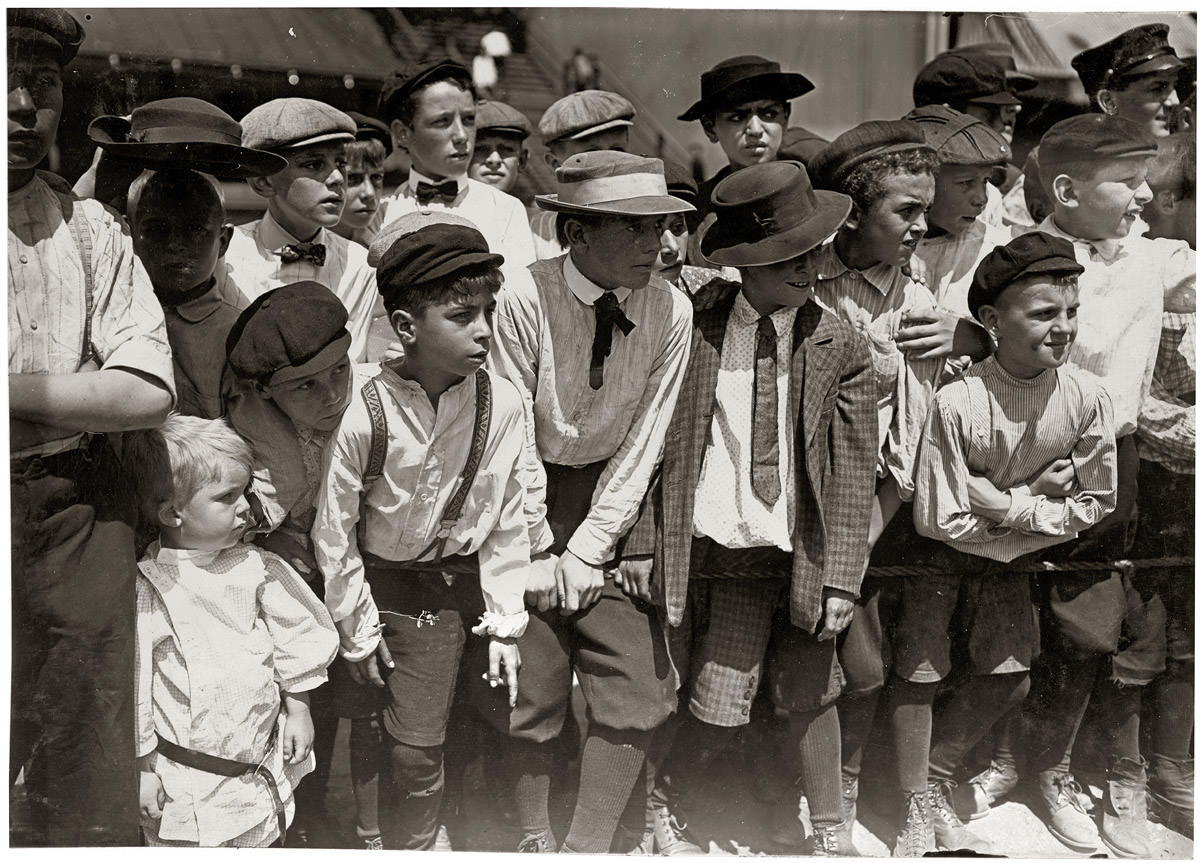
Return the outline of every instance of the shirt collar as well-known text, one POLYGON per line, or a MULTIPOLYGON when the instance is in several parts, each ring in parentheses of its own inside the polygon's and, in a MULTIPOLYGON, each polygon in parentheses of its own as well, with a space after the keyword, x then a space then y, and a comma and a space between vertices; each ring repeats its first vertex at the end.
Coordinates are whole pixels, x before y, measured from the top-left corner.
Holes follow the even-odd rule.
MULTIPOLYGON (((572 256, 569 252, 565 258, 563 269, 565 279, 572 294, 584 305, 593 306, 596 300, 605 293, 605 290, 593 282, 581 273, 573 262, 572 256)), ((619 303, 623 305, 632 293, 632 289, 620 287, 613 290, 619 303)))
POLYGON ((157 562, 175 566, 179 566, 182 563, 189 563, 198 566, 205 566, 213 563, 223 550, 207 551, 188 549, 162 547, 157 539, 148 550, 149 556, 157 562))
MULTIPOLYGON (((296 238, 283 228, 268 210, 260 222, 256 232, 259 241, 268 251, 277 252, 285 246, 291 244, 300 244, 304 242, 296 238)), ((326 230, 322 227, 310 242, 317 243, 325 243, 326 230)))
POLYGON ((409 172, 408 187, 414 196, 418 183, 424 182, 430 185, 438 185, 441 183, 452 181, 456 183, 457 195, 462 195, 468 186, 468 179, 465 173, 456 177, 448 177, 440 181, 434 180, 422 174, 416 168, 410 168, 409 172))
POLYGON ((35 174, 29 182, 17 189, 10 189, 8 193, 8 202, 10 206, 18 203, 25 199, 29 198, 39 186, 45 186, 48 184, 35 174))
POLYGON ((1122 239, 1110 239, 1093 241, 1081 239, 1064 231, 1056 222, 1052 213, 1036 227, 1037 229, 1072 242, 1076 247, 1086 250, 1089 256, 1098 256, 1106 262, 1111 262, 1121 255, 1123 248, 1122 239))
POLYGON ((901 268, 880 262, 864 270, 852 269, 842 261, 835 248, 835 243, 831 240, 821 247, 814 255, 818 280, 830 280, 848 272, 853 272, 870 284, 883 296, 888 295, 892 289, 908 277, 901 268))

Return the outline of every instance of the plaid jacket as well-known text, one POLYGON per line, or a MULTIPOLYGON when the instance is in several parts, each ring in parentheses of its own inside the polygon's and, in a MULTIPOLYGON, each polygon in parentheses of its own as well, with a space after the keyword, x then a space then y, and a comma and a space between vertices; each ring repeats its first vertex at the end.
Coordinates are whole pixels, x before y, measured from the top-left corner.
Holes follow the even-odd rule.
MULTIPOLYGON (((799 310, 795 322, 790 401, 803 406, 802 424, 804 447, 793 462, 807 469, 797 479, 797 509, 790 604, 790 618, 797 627, 814 633, 823 616, 822 588, 831 587, 857 595, 864 568, 877 445, 876 400, 866 344, 853 329, 811 300, 799 310)), ((716 279, 702 292, 718 291, 722 294, 710 308, 695 312, 691 356, 668 433, 662 464, 620 553, 626 556, 654 554, 655 561, 652 587, 657 602, 666 608, 671 626, 680 625, 686 600, 691 552, 694 496, 711 427, 723 338, 738 285, 716 279)))

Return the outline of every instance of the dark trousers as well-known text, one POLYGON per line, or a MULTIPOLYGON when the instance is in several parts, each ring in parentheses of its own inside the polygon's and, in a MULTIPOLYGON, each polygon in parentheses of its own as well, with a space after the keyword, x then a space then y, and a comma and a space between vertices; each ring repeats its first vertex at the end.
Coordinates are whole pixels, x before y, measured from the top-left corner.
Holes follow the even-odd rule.
POLYGON ((37 842, 55 846, 135 845, 139 842, 133 714, 135 592, 134 497, 106 438, 97 438, 84 450, 10 463, 12 554, 12 662, 10 736, 10 784, 24 765, 37 842))

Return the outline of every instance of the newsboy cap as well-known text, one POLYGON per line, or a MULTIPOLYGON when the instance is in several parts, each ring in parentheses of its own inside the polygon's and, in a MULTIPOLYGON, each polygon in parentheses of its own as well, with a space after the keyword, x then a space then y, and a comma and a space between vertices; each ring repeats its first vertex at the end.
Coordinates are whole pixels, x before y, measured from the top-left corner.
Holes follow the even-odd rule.
POLYGON ((1066 163, 1109 161, 1117 158, 1146 157, 1154 155, 1158 148, 1156 140, 1142 125, 1124 117, 1095 113, 1087 113, 1065 119, 1055 124, 1043 135, 1038 148, 1038 159, 1043 179, 1052 182, 1057 166, 1066 163))
POLYGON ((1170 26, 1159 23, 1135 27, 1102 44, 1083 51, 1073 57, 1070 61, 1088 94, 1094 94, 1102 89, 1118 87, 1129 79, 1161 71, 1178 68, 1183 65, 1176 55, 1175 50, 1167 41, 1170 26))
POLYGON ((468 270, 500 267, 505 260, 502 255, 491 252, 486 240, 476 227, 463 218, 448 219, 444 213, 431 214, 411 213, 397 219, 375 238, 370 248, 369 261, 377 270, 377 285, 386 307, 390 309, 412 288, 451 277, 468 270))
POLYGON ((809 163, 809 172, 817 188, 837 190, 841 184, 858 165, 870 159, 896 153, 926 150, 932 153, 933 149, 927 144, 922 126, 910 120, 870 120, 862 123, 841 134, 817 154, 809 163))
POLYGON ((1018 71, 1015 60, 1013 46, 1006 41, 999 40, 959 46, 947 53, 961 54, 966 53, 981 54, 989 57, 998 62, 1004 70, 1006 82, 1011 89, 1017 91, 1029 90, 1038 86, 1038 78, 1018 71))
POLYGON ((44 8, 11 8, 7 8, 7 33, 9 57, 20 56, 20 49, 14 50, 14 44, 30 44, 47 46, 57 53, 60 65, 65 66, 74 59, 85 37, 84 30, 77 20, 64 9, 44 8))
POLYGON ((379 114, 386 121, 391 121, 394 107, 399 100, 415 91, 424 84, 437 76, 456 79, 469 87, 472 80, 471 73, 464 65, 445 56, 427 58, 403 64, 395 70, 384 80, 379 97, 379 114))
POLYGON ((936 57, 919 70, 913 84, 913 100, 916 107, 934 104, 959 104, 967 102, 992 105, 1020 105, 1020 100, 1010 91, 1003 66, 995 59, 982 53, 953 53, 947 52, 936 57))
POLYGON ((519 137, 522 141, 532 133, 532 126, 524 113, 503 102, 485 99, 477 101, 475 125, 477 135, 486 131, 507 133, 519 137))
POLYGON ((241 119, 243 147, 274 151, 291 149, 320 143, 355 140, 357 127, 353 119, 340 110, 320 101, 298 97, 289 97, 271 100, 254 108, 241 119))
POLYGON ((239 378, 269 384, 304 377, 329 367, 349 350, 350 336, 346 328, 348 314, 343 304, 328 287, 313 281, 301 281, 276 288, 262 294, 240 313, 226 340, 226 355, 230 367, 239 378))
POLYGON ((968 290, 967 304, 972 315, 978 319, 980 306, 993 305, 1002 292, 1015 281, 1022 277, 1035 274, 1078 275, 1085 270, 1076 260, 1073 245, 1065 239, 1039 231, 1032 231, 1016 238, 1005 245, 997 247, 983 257, 977 266, 972 282, 968 290))
POLYGON ((350 111, 346 114, 353 120, 356 126, 355 137, 356 141, 377 140, 383 144, 386 155, 390 155, 393 149, 392 137, 389 128, 381 121, 368 115, 354 111, 350 111))
POLYGON ((921 125, 927 142, 936 152, 941 164, 976 166, 1000 165, 1009 162, 1012 152, 1004 138, 981 119, 939 104, 914 109, 903 118, 921 125))
POLYGON ((614 92, 602 90, 583 90, 563 97, 551 104, 543 113, 537 125, 543 144, 548 145, 563 139, 579 139, 619 126, 632 126, 636 112, 632 104, 624 97, 614 92))
POLYGON ((769 95, 778 96, 786 101, 806 94, 814 89, 814 84, 801 73, 782 73, 780 63, 753 55, 746 55, 723 60, 701 75, 701 98, 677 118, 683 121, 696 120, 737 100, 753 98, 769 95))

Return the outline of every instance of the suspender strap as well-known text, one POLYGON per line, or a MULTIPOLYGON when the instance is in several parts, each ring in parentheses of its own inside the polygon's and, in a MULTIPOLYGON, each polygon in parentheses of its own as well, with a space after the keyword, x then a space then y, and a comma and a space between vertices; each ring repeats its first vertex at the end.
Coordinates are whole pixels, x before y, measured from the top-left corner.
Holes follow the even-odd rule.
POLYGON ((90 233, 85 223, 82 207, 75 202, 72 209, 69 225, 73 237, 79 249, 82 263, 85 299, 85 311, 82 330, 79 369, 96 355, 91 340, 91 330, 94 301, 94 291, 92 267, 92 246, 90 233))
POLYGON ((367 466, 362 478, 364 495, 383 472, 387 452, 388 432, 387 420, 383 408, 376 377, 364 384, 360 391, 360 395, 366 407, 371 424, 371 439, 367 466))
POLYGON ((165 739, 161 735, 157 735, 157 750, 170 759, 186 767, 209 773, 230 777, 252 774, 261 777, 265 782, 271 795, 275 814, 277 819, 281 846, 285 846, 286 836, 286 811, 281 798, 276 781, 270 770, 263 765, 221 758, 185 748, 165 739))

